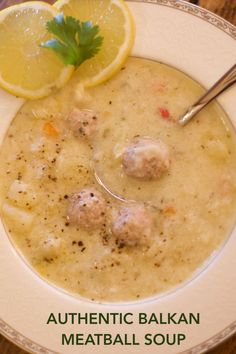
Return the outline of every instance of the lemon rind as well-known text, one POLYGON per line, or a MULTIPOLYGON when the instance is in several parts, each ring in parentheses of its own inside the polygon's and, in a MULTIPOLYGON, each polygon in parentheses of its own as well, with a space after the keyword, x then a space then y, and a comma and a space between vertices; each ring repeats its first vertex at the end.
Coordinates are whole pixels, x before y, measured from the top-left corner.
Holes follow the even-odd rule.
MULTIPOLYGON (((129 34, 126 40, 122 45, 114 61, 112 62, 104 69, 97 75, 82 82, 85 87, 92 87, 102 83, 108 80, 120 70, 129 54, 134 43, 136 29, 135 28, 135 24, 130 10, 126 3, 122 0, 111 0, 112 3, 116 5, 122 9, 124 9, 123 13, 125 17, 125 26, 126 24, 125 33, 129 34)), ((70 0, 58 0, 52 5, 60 11, 62 7, 70 2, 70 0)))
POLYGON ((55 16, 58 15, 58 9, 57 11, 56 7, 52 6, 49 4, 42 1, 28 1, 30 2, 26 2, 19 4, 12 5, 0 11, 0 21, 2 22, 7 16, 9 14, 16 10, 27 8, 43 9, 47 8, 51 10, 49 11, 55 14, 55 16))
POLYGON ((34 90, 28 90, 24 89, 20 86, 9 84, 5 81, 2 78, 1 73, 0 76, 0 87, 7 91, 9 93, 17 97, 21 97, 27 99, 32 99, 30 100, 42 98, 47 96, 55 90, 60 88, 63 87, 66 82, 68 82, 72 75, 74 71, 74 66, 69 66, 64 68, 59 78, 54 82, 45 86, 40 89, 34 90))
MULTIPOLYGON (((2 76, 0 71, 0 87, 2 88, 11 94, 15 96, 20 97, 27 99, 36 99, 44 97, 48 95, 55 89, 60 88, 69 80, 72 75, 74 71, 74 66, 69 65, 63 68, 59 78, 53 82, 42 87, 42 88, 35 90, 29 90, 25 89, 20 86, 11 84, 5 81, 2 76)), ((19 12, 24 9, 30 8, 37 9, 48 9, 50 13, 54 16, 58 15, 58 10, 54 7, 47 3, 40 1, 32 1, 14 5, 13 5, 4 9, 0 12, 0 22, 4 21, 8 15, 15 11, 19 12)))

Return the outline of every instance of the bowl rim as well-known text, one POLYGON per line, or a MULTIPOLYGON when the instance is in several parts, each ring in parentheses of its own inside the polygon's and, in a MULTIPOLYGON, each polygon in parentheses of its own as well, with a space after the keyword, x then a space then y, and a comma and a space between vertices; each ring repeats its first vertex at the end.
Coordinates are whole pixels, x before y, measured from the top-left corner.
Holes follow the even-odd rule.
MULTIPOLYGON (((127 2, 134 3, 143 3, 163 6, 178 10, 193 16, 197 17, 206 22, 216 27, 223 32, 234 39, 236 39, 236 27, 228 21, 215 14, 208 10, 193 4, 180 0, 126 0, 127 2)), ((17 331, 0 318, 0 333, 6 338, 19 347, 31 353, 56 354, 60 354, 57 352, 49 349, 33 341, 17 331)), ((226 340, 231 336, 236 333, 236 319, 235 321, 218 333, 201 343, 191 348, 184 351, 178 352, 178 354, 201 354, 215 347, 226 340)))
POLYGON ((197 5, 187 2, 183 0, 126 0, 124 1, 138 3, 143 3, 159 5, 173 8, 183 12, 188 13, 201 19, 207 22, 221 30, 230 36, 234 39, 236 39, 236 26, 231 23, 225 19, 214 13, 209 10, 197 5))

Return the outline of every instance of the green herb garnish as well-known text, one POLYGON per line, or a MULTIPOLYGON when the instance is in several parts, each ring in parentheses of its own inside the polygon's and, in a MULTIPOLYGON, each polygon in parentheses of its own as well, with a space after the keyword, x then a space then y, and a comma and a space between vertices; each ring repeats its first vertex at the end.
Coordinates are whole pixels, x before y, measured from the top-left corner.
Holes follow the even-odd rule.
POLYGON ((51 39, 41 44, 41 47, 47 48, 53 51, 60 57, 64 64, 69 65, 74 65, 76 68, 82 64, 86 60, 95 56, 99 51, 101 47, 104 38, 98 35, 100 29, 98 25, 93 26, 91 21, 81 22, 73 17, 69 16, 66 16, 62 13, 55 17, 50 21, 47 22, 47 28, 48 32, 52 33, 58 38, 51 39))

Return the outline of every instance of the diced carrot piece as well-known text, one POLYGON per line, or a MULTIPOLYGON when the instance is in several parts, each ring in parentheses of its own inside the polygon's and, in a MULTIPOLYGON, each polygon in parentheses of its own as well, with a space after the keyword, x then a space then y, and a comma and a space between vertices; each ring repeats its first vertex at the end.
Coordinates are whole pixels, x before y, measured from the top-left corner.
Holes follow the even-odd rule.
POLYGON ((165 215, 169 216, 177 214, 176 213, 176 209, 172 206, 168 206, 166 207, 165 207, 163 211, 165 215))
POLYGON ((159 107, 159 111, 161 115, 162 118, 165 119, 169 119, 170 117, 170 113, 168 109, 164 107, 159 107))
POLYGON ((157 92, 162 93, 166 91, 166 87, 167 87, 165 83, 155 82, 152 86, 153 91, 157 92))
POLYGON ((58 132, 54 126, 51 122, 46 122, 43 127, 43 130, 44 134, 50 137, 56 138, 56 136, 57 138, 59 134, 58 132))

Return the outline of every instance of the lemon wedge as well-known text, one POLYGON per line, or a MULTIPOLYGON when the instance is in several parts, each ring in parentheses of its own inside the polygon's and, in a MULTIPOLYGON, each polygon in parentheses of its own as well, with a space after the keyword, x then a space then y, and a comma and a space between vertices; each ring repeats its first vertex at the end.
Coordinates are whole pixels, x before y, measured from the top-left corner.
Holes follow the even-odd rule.
POLYGON ((46 22, 50 20, 58 14, 58 10, 46 3, 34 1, 36 2, 27 2, 7 8, 0 12, 0 86, 12 94, 29 99, 34 99, 43 97, 49 95, 54 89, 62 87, 70 78, 74 70, 74 66, 65 66, 55 54, 40 47, 40 44, 50 38, 50 34, 47 33, 46 26, 46 22))
POLYGON ((130 52, 135 39, 135 28, 133 19, 128 7, 123 0, 58 0, 54 5, 58 10, 66 15, 75 17, 81 21, 91 21, 94 25, 98 25, 100 29, 99 33, 104 39, 101 49, 97 55, 85 62, 76 70, 75 75, 77 75, 79 81, 88 87, 97 85, 107 80, 117 72, 121 68, 130 52))

